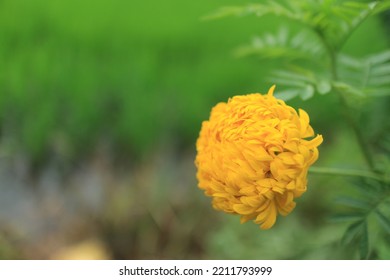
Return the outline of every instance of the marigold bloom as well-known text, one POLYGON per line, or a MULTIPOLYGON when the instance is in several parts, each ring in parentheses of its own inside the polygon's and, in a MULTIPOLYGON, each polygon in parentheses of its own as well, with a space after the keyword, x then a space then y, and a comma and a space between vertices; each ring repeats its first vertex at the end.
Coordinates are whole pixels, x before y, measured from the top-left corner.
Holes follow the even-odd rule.
POLYGON ((306 190, 308 169, 317 159, 319 154, 317 148, 323 141, 322 136, 318 135, 310 140, 306 139, 314 136, 314 132, 309 123, 309 115, 303 110, 299 108, 299 116, 294 108, 286 105, 284 101, 277 99, 273 96, 274 86, 269 89, 267 96, 258 93, 232 97, 227 103, 219 103, 212 109, 209 121, 203 121, 199 137, 196 144, 197 154, 195 162, 197 169, 197 176, 199 188, 204 190, 205 194, 212 197, 212 203, 214 208, 228 213, 241 215, 241 223, 252 220, 263 229, 271 228, 274 224, 278 213, 284 216, 290 213, 295 207, 296 203, 294 199, 301 196, 306 190))

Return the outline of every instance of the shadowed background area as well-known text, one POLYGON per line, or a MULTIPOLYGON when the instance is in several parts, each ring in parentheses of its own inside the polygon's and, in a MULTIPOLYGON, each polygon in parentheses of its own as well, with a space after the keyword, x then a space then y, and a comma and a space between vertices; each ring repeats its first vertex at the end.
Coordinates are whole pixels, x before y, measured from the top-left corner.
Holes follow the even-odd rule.
MULTIPOLYGON (((222 5, 239 4, 243 1, 187 1, 116 0, 110 1, 0 0, 0 259, 225 259, 347 258, 346 252, 338 252, 338 242, 346 225, 330 223, 326 218, 332 211, 332 199, 348 182, 339 178, 321 176, 309 177, 309 191, 297 201, 297 208, 286 218, 279 218, 273 230, 261 231, 252 222, 240 226, 239 218, 214 211, 208 198, 197 188, 194 162, 196 141, 202 121, 208 118, 211 107, 233 95, 255 92, 266 92, 273 83, 266 77, 271 71, 282 67, 280 61, 261 60, 252 57, 239 59, 232 54, 235 48, 259 33, 277 31, 281 23, 281 18, 269 17, 262 20, 252 17, 205 21, 200 19, 222 5)), ((298 98, 289 101, 293 107, 305 109, 309 113, 314 130, 324 135, 325 142, 320 148, 319 164, 358 167, 362 165, 362 160, 352 139, 351 133, 339 119, 337 98, 330 94, 303 101, 298 98)), ((364 23, 350 39, 344 51, 358 56, 389 47, 387 24, 378 17, 364 23)), ((381 113, 390 102, 386 100, 369 105, 381 113)), ((390 249, 381 254, 390 258, 390 249)))

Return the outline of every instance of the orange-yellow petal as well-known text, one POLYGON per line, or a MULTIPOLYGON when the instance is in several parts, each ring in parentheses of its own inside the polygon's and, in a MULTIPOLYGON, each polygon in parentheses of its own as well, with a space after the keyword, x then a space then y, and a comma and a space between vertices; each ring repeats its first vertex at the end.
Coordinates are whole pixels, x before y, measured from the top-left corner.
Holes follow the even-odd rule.
POLYGON ((257 93, 233 97, 229 99, 227 103, 222 102, 217 104, 211 111, 209 120, 203 122, 199 137, 196 142, 197 154, 195 161, 197 172, 198 186, 208 196, 212 197, 212 205, 217 210, 232 214, 240 215, 241 222, 252 220, 263 229, 267 229, 273 226, 276 221, 277 215, 286 215, 294 209, 296 204, 295 200, 307 190, 307 173, 310 166, 317 160, 319 155, 318 147, 323 141, 322 135, 318 135, 311 139, 315 135, 310 123, 310 116, 302 109, 296 110, 273 96, 275 85, 265 95, 257 93))

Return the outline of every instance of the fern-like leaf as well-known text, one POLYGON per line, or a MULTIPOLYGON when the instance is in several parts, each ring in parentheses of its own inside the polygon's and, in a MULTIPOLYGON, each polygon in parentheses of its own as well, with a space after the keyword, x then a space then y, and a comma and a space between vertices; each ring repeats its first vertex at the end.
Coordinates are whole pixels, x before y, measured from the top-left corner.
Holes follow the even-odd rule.
POLYGON ((359 239, 364 229, 364 225, 365 221, 363 220, 358 220, 349 226, 344 233, 344 234, 341 241, 343 245, 350 245, 354 240, 359 239))
POLYGON ((370 211, 373 206, 371 201, 367 201, 366 199, 359 199, 351 197, 340 197, 336 199, 336 203, 341 205, 353 208, 357 210, 358 211, 365 212, 370 211))
POLYGON ((359 248, 360 258, 363 259, 368 259, 369 255, 369 240, 368 227, 367 222, 364 222, 362 225, 362 230, 359 242, 359 248))
POLYGON ((331 85, 328 79, 323 75, 316 74, 308 69, 301 68, 296 66, 291 68, 290 66, 291 70, 283 70, 274 72, 270 79, 272 82, 282 86, 286 86, 288 89, 279 91, 276 96, 284 100, 288 100, 298 96, 302 99, 305 100, 309 99, 314 96, 315 93, 324 94, 328 93, 331 89, 331 85))
POLYGON ((293 34, 286 28, 282 28, 275 34, 268 33, 262 36, 255 37, 250 44, 239 47, 234 53, 239 57, 251 55, 257 55, 262 58, 284 58, 290 61, 295 60, 299 60, 318 61, 318 58, 324 55, 324 51, 317 39, 311 34, 304 31, 297 34, 293 34))
POLYGON ((223 7, 206 18, 211 19, 219 18, 229 16, 237 16, 254 15, 260 17, 267 15, 272 15, 286 18, 300 23, 306 26, 312 30, 318 35, 323 38, 327 45, 339 50, 351 34, 356 28, 370 16, 384 11, 390 8, 389 1, 375 1, 367 3, 363 3, 354 1, 341 1, 333 0, 321 1, 309 0, 305 1, 297 0, 267 0, 257 4, 250 4, 242 6, 223 7))
POLYGON ((331 216, 329 220, 333 222, 354 222, 365 219, 364 218, 364 214, 360 213, 349 213, 345 214, 336 214, 332 216, 331 216))
POLYGON ((379 222, 382 226, 386 233, 390 235, 390 218, 389 216, 382 213, 382 211, 378 210, 377 209, 375 213, 379 222))
POLYGON ((387 183, 380 182, 373 180, 361 180, 355 181, 356 185, 357 195, 356 197, 342 197, 337 199, 337 202, 343 206, 345 210, 335 214, 331 221, 337 222, 348 221, 353 223, 348 226, 342 238, 342 242, 344 245, 355 246, 355 249, 359 252, 360 258, 364 259, 368 258, 370 250, 369 242, 370 236, 370 231, 368 226, 376 219, 382 227, 384 233, 389 234, 390 232, 390 189, 387 183))
POLYGON ((351 84, 356 85, 354 88, 355 93, 357 92, 371 96, 386 96, 390 95, 390 50, 386 50, 386 51, 360 59, 349 56, 343 55, 339 57, 341 79, 347 83, 345 84, 351 84))
POLYGON ((298 20, 300 15, 296 13, 297 11, 288 6, 278 2, 284 2, 282 1, 269 1, 271 0, 258 4, 249 4, 242 6, 231 6, 223 7, 219 9, 215 12, 205 17, 205 19, 217 19, 229 16, 236 16, 240 17, 248 15, 255 15, 259 17, 269 14, 286 17, 291 19, 298 20))

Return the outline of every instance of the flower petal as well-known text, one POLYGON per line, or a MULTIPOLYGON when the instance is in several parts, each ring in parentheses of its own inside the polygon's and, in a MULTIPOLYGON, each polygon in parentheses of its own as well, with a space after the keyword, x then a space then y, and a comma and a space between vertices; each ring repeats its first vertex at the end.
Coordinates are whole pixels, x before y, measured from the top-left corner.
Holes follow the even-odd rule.
POLYGON ((263 230, 272 227, 276 220, 277 214, 286 215, 294 209, 296 203, 294 199, 302 195, 307 190, 307 173, 310 166, 317 160, 319 155, 318 146, 324 141, 320 134, 310 140, 306 138, 315 136, 309 116, 303 109, 296 110, 273 96, 275 86, 271 86, 266 96, 258 93, 232 97, 226 103, 222 102, 217 104, 211 111, 209 120, 203 122, 199 137, 196 142, 197 155, 195 161, 197 171, 198 187, 204 191, 205 195, 212 197, 212 205, 217 210, 232 214, 240 214, 242 223, 253 219, 263 230))

